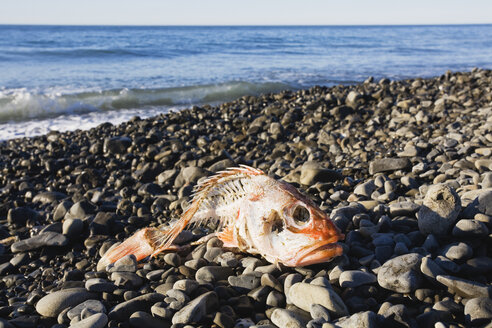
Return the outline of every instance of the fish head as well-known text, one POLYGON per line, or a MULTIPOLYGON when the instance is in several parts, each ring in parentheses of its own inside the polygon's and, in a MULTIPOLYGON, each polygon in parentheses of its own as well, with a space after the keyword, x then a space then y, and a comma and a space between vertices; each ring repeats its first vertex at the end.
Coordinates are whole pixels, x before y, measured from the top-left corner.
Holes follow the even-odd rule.
POLYGON ((283 205, 277 210, 272 210, 266 221, 268 225, 266 229, 270 238, 272 249, 276 254, 272 257, 287 266, 304 266, 319 263, 326 262, 343 253, 342 246, 336 242, 343 239, 344 236, 325 213, 307 197, 303 195, 293 186, 284 182, 279 182, 284 195, 283 205))

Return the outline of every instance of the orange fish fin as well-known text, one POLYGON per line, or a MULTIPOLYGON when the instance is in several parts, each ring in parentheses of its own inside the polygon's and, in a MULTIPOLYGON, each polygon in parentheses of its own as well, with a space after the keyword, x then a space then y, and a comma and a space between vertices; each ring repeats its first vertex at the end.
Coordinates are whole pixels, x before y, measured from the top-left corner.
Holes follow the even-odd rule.
POLYGON ((218 239, 219 239, 224 243, 223 247, 238 247, 237 241, 235 241, 233 233, 234 232, 233 227, 234 226, 227 226, 224 230, 218 233, 217 234, 218 239))
POLYGON ((98 270, 103 270, 109 264, 113 263, 123 257, 132 254, 136 257, 137 261, 142 259, 152 254, 155 251, 152 240, 157 235, 162 234, 157 228, 146 228, 138 231, 122 243, 109 249, 102 257, 99 261, 97 267, 98 270))

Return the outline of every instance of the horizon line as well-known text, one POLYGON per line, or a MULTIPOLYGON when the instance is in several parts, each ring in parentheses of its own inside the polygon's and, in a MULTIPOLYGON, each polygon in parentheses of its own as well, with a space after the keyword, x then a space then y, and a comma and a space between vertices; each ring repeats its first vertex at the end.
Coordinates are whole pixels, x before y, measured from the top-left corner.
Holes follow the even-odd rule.
POLYGON ((361 26, 359 27, 371 26, 375 27, 382 26, 460 26, 483 25, 492 25, 492 22, 488 23, 406 23, 402 24, 382 23, 350 24, 76 24, 67 24, 35 23, 37 24, 29 23, 0 23, 0 26, 80 26, 95 27, 99 26, 104 27, 120 26, 131 27, 354 27, 361 26))

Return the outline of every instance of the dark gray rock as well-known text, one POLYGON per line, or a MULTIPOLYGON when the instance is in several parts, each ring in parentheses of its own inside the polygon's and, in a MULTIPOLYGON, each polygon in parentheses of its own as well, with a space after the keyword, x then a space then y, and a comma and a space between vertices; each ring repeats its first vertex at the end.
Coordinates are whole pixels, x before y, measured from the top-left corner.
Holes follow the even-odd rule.
POLYGON ((220 280, 224 280, 231 276, 233 272, 231 268, 227 267, 215 266, 204 266, 197 270, 195 276, 196 280, 200 283, 211 283, 220 280))
POLYGON ((177 312, 175 314, 172 319, 172 324, 185 324, 194 322, 198 322, 207 314, 218 307, 218 298, 216 292, 207 292, 190 301, 187 305, 177 312))
POLYGON ((51 246, 64 246, 68 244, 68 239, 63 235, 59 233, 53 232, 46 232, 41 234, 40 234, 30 238, 16 242, 11 245, 11 251, 14 253, 28 251, 37 249, 42 247, 51 246))
POLYGON ((117 304, 116 306, 111 309, 108 315, 109 319, 112 320, 124 321, 128 319, 133 312, 142 311, 149 312, 151 307, 156 303, 164 300, 165 296, 159 293, 148 293, 131 299, 122 303, 117 304))
POLYGON ((140 328, 144 327, 153 328, 167 328, 171 325, 169 321, 154 317, 150 314, 146 312, 141 311, 137 311, 130 316, 129 321, 130 327, 135 328, 140 328))
POLYGON ((103 148, 103 152, 105 153, 116 154, 122 154, 126 153, 128 148, 132 145, 132 141, 129 137, 125 136, 118 136, 116 137, 106 138, 104 141, 103 148))
POLYGON ((386 172, 400 170, 405 170, 411 168, 411 161, 407 158, 384 158, 380 159, 377 159, 371 162, 369 166, 369 173, 372 175, 376 173, 382 172, 386 172))

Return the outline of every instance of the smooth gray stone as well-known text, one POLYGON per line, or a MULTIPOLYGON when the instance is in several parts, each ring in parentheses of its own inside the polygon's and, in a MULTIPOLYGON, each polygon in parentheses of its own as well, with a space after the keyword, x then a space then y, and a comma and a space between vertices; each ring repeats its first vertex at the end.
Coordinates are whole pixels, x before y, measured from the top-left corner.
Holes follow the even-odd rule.
POLYGON ((425 256, 422 260, 420 267, 422 273, 427 277, 434 281, 435 281, 437 276, 440 275, 444 275, 447 273, 430 258, 425 256))
POLYGON ((399 170, 405 170, 411 168, 411 161, 407 158, 384 158, 378 159, 372 161, 369 165, 369 174, 373 175, 373 174, 381 172, 385 172, 399 170))
POLYGON ((195 276, 196 280, 200 283, 211 283, 215 282, 219 280, 224 280, 233 274, 233 269, 228 267, 214 266, 204 266, 197 270, 195 276))
POLYGON ((410 253, 393 258, 384 263, 378 271, 377 280, 380 286, 393 291, 401 293, 408 293, 420 287, 422 280, 420 270, 420 265, 422 257, 420 254, 414 253, 410 253))
POLYGON ((67 317, 71 320, 76 317, 80 317, 83 310, 85 309, 89 311, 93 314, 100 313, 106 313, 106 309, 105 307, 100 301, 96 300, 88 300, 81 303, 71 309, 67 312, 67 317))
POLYGON ((36 311, 40 314, 46 317, 56 317, 63 310, 68 307, 72 307, 81 303, 89 299, 96 299, 97 295, 89 292, 84 289, 86 288, 73 288, 71 289, 66 289, 57 291, 49 294, 45 296, 38 301, 36 305, 36 311))
POLYGON ((111 309, 108 316, 111 320, 125 321, 129 318, 131 314, 137 311, 143 311, 148 312, 153 305, 158 302, 162 302, 166 296, 158 293, 150 293, 138 296, 128 301, 118 304, 111 309))
POLYGON ((36 203, 36 202, 40 202, 44 204, 53 203, 53 202, 61 200, 68 197, 66 194, 59 192, 51 191, 48 191, 39 193, 35 196, 32 201, 36 203))
POLYGON ((464 308, 465 319, 469 324, 475 325, 486 324, 492 322, 492 299, 489 297, 481 297, 479 298, 474 298, 467 301, 464 308))
POLYGON ((108 322, 108 318, 106 314, 102 313, 97 313, 74 324, 70 324, 70 328, 104 328, 108 322))
POLYGON ((436 277, 439 282, 448 287, 449 292, 466 298, 487 297, 492 297, 492 286, 488 286, 474 281, 468 280, 447 275, 440 275, 436 277))
POLYGON ((350 328, 354 327, 363 328, 377 328, 381 326, 378 323, 377 316, 374 312, 370 311, 367 311, 356 313, 348 317, 342 318, 336 322, 336 326, 342 328, 350 328))
POLYGON ((420 231, 424 234, 446 235, 454 225, 461 209, 461 202, 458 195, 454 189, 445 184, 437 184, 429 187, 425 196, 424 201, 418 213, 418 226, 420 231))
POLYGON ((129 254, 119 259, 115 262, 107 266, 107 272, 136 272, 137 268, 137 261, 135 255, 131 254, 129 254))
POLYGON ((342 272, 339 278, 339 283, 342 288, 349 287, 355 288, 362 285, 375 283, 377 281, 377 277, 371 273, 358 270, 348 270, 342 272))
POLYGON ((276 326, 280 327, 299 328, 303 328, 307 326, 307 321, 301 316, 295 312, 290 310, 277 308, 273 311, 271 316, 271 320, 276 326))
POLYGON ((290 302, 299 308, 309 313, 312 304, 320 304, 329 310, 331 314, 337 317, 348 315, 348 309, 341 298, 333 289, 322 286, 299 282, 291 286, 288 291, 288 298, 290 302))
POLYGON ((14 253, 28 251, 48 246, 64 246, 68 244, 68 239, 63 235, 59 233, 49 231, 32 237, 27 239, 16 242, 11 245, 11 251, 14 253))
POLYGON ((443 249, 442 254, 446 257, 451 260, 466 260, 472 257, 473 255, 473 251, 472 247, 465 243, 461 242, 457 243, 453 243, 449 245, 443 249))
POLYGON ((88 279, 85 283, 85 287, 88 291, 95 292, 106 292, 110 293, 117 289, 117 286, 113 283, 105 279, 99 278, 90 278, 92 279, 88 279))
POLYGON ((197 281, 189 279, 183 279, 176 281, 173 286, 173 289, 180 290, 184 292, 189 295, 191 293, 198 288, 199 284, 197 281))
POLYGON ((490 233, 486 225, 480 221, 467 219, 463 219, 458 221, 452 231, 453 236, 462 237, 479 237, 486 236, 490 233))
POLYGON ((208 292, 199 296, 191 301, 174 315, 172 319, 172 324, 185 324, 200 321, 203 316, 210 312, 214 309, 218 307, 219 301, 216 292, 208 292))

